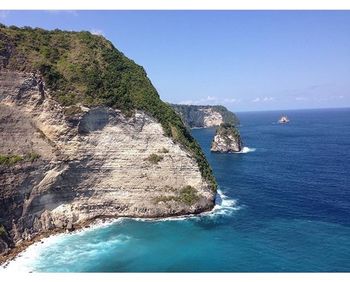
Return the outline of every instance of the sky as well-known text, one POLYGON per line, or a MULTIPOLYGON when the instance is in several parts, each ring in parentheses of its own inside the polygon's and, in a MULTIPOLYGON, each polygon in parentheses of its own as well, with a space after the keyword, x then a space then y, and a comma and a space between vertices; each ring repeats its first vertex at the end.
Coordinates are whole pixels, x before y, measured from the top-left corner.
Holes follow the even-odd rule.
POLYGON ((47 29, 84 30, 104 36, 127 56, 143 67, 163 100, 172 103, 199 104, 203 105, 220 104, 233 111, 275 110, 319 108, 350 107, 350 11, 0 11, 0 22, 6 25, 39 27, 47 29))

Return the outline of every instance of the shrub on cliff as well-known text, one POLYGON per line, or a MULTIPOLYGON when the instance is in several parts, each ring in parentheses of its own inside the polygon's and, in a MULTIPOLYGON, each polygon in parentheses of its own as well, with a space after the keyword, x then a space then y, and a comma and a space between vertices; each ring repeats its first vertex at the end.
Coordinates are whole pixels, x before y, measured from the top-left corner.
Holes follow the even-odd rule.
POLYGON ((7 235, 6 230, 4 226, 0 224, 0 237, 2 237, 6 235, 6 233, 7 235))
POLYGON ((17 164, 18 163, 26 161, 32 162, 40 158, 40 155, 35 152, 30 152, 23 156, 17 155, 0 155, 0 165, 7 166, 12 166, 17 164))
POLYGON ((163 160, 163 156, 161 156, 156 154, 152 154, 147 158, 144 160, 151 162, 152 164, 156 164, 162 160, 163 160))
POLYGON ((38 153, 34 152, 32 152, 28 153, 25 157, 25 159, 31 162, 32 162, 40 158, 40 155, 38 153))
POLYGON ((18 155, 0 155, 0 165, 10 166, 14 165, 19 162, 23 160, 23 157, 22 157, 18 155))
POLYGON ((198 201, 199 197, 198 197, 196 189, 189 185, 188 185, 181 189, 179 199, 184 203, 188 205, 191 205, 198 201))
POLYGON ((217 134, 224 136, 232 135, 236 137, 236 138, 240 138, 240 135, 238 129, 233 125, 229 123, 223 123, 217 128, 216 133, 217 134))
POLYGON ((178 196, 159 196, 154 199, 154 203, 157 204, 161 202, 165 202, 172 201, 181 202, 187 205, 191 205, 197 202, 199 198, 196 189, 189 185, 187 185, 181 189, 178 196))

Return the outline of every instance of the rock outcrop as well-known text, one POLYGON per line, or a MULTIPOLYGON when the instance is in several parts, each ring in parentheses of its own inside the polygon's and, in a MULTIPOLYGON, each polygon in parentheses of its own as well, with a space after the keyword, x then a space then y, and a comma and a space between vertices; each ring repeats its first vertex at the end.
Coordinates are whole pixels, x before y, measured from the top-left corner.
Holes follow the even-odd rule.
POLYGON ((239 120, 235 114, 229 111, 223 106, 209 106, 187 105, 181 105, 173 104, 171 105, 174 109, 181 117, 183 121, 188 127, 193 128, 204 128, 215 127, 220 125, 224 123, 235 125, 239 124, 239 120))
POLYGON ((211 151, 213 152, 228 153, 239 152, 242 150, 243 146, 241 138, 238 130, 236 127, 229 124, 222 124, 217 128, 213 141, 212 140, 211 151))

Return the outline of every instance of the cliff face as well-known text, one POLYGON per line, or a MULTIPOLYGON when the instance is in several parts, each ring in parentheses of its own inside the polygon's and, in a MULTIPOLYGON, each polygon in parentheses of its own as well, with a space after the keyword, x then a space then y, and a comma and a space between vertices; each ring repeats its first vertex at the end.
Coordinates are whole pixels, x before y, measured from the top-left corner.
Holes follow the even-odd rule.
POLYGON ((65 65, 69 59, 75 60, 74 67, 82 71, 90 67, 90 61, 79 62, 79 53, 84 48, 96 50, 95 44, 105 44, 102 39, 93 37, 86 43, 86 34, 74 33, 52 32, 29 30, 10 30, 0 27, 1 46, 0 51, 0 246, 0 254, 6 254, 11 247, 19 246, 39 235, 62 230, 70 230, 84 225, 97 218, 128 216, 133 217, 163 217, 204 212, 213 208, 215 195, 215 179, 201 150, 172 109, 160 99, 142 70, 129 61, 107 44, 107 50, 97 51, 99 60, 106 55, 110 63, 99 66, 92 76, 102 80, 100 86, 105 92, 91 93, 84 74, 80 77, 71 77, 71 73, 66 72, 65 65), (36 50, 43 37, 49 45, 61 38, 65 40, 65 47, 59 47, 53 60, 49 59, 38 72, 32 60, 37 60, 42 54, 36 50), (101 77, 97 76, 108 68, 112 69, 101 77), (33 38, 30 46, 24 38, 33 38), (72 38, 68 45, 67 38, 72 38), (114 52, 108 53, 109 47, 114 52))
POLYGON ((219 126, 220 124, 225 123, 235 125, 239 124, 239 121, 235 114, 229 111, 223 106, 208 106, 186 105, 179 105, 173 104, 171 105, 174 109, 181 117, 183 121, 187 126, 191 128, 198 127, 203 127, 203 128, 219 126))
POLYGON ((29 240, 38 233, 60 228, 70 228, 96 218, 125 216, 138 217, 161 217, 202 212, 212 209, 214 201, 214 192, 203 178, 196 162, 190 154, 170 138, 165 136, 162 126, 153 118, 140 111, 128 119, 120 111, 105 107, 90 108, 80 107, 76 114, 68 116, 64 113, 71 108, 63 107, 48 96, 42 102, 37 81, 31 74, 1 71, 0 76, 0 155, 24 156, 35 153, 37 157, 33 160, 23 158, 13 165, 0 165, 0 211, 2 223, 10 234, 14 242, 29 240), (183 201, 183 194, 189 186, 194 190, 193 202, 183 201))
POLYGON ((222 124, 221 126, 217 128, 211 147, 211 151, 214 152, 227 153, 234 152, 238 152, 242 150, 243 146, 242 141, 240 135, 238 131, 234 126, 225 124, 222 124))

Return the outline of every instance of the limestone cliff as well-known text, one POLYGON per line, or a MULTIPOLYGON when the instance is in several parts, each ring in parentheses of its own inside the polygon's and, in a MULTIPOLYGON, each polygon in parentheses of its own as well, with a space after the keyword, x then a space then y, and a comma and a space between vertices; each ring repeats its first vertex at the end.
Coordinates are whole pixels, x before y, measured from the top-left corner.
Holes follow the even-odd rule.
POLYGON ((2 223, 11 234, 14 241, 27 240, 40 232, 58 228, 67 228, 68 224, 80 224, 99 217, 116 217, 120 216, 143 217, 161 217, 203 212, 213 207, 214 193, 202 176, 194 158, 170 138, 165 136, 162 127, 155 119, 140 111, 130 118, 125 117, 120 111, 106 107, 88 108, 80 106, 79 112, 72 116, 65 116, 66 109, 48 96, 42 103, 36 80, 30 74, 11 72, 1 72, 0 87, 0 125, 1 129, 0 154, 24 156, 34 152, 40 156, 34 160, 21 160, 14 164, 0 166, 0 211, 2 223), (187 185, 194 188, 196 199, 192 204, 181 200, 182 192, 187 185), (158 156, 155 162, 151 156, 158 156))
POLYGON ((200 127, 206 128, 219 126, 220 124, 225 123, 235 125, 239 124, 239 120, 235 114, 229 111, 223 106, 209 106, 187 105, 181 105, 173 104, 171 105, 174 109, 181 117, 183 121, 187 126, 191 128, 200 127))
POLYGON ((231 125, 227 124, 221 124, 217 129, 214 138, 212 142, 211 149, 212 152, 228 153, 235 152, 239 152, 242 150, 243 146, 241 138, 239 132, 237 128, 231 125))
MULTIPOLYGON (((87 224, 96 218, 135 217, 163 217, 199 213, 213 208, 215 195, 215 180, 202 152, 171 108, 161 101, 143 71, 124 58, 125 66, 116 65, 108 75, 115 72, 117 76, 112 84, 99 85, 109 91, 108 95, 87 93, 84 76, 71 78, 62 65, 72 56, 78 56, 82 48, 96 48, 90 42, 85 46, 80 33, 69 33, 26 30, 6 30, 0 26, 0 37, 3 41, 0 53, 0 252, 0 261, 11 247, 20 246, 40 235, 63 230, 70 230, 87 224), (45 67, 38 70, 30 61, 42 56, 29 46, 40 44, 33 39, 40 38, 41 34, 46 35, 45 40, 56 40, 65 34, 73 38, 72 45, 65 46, 63 58, 60 62, 60 49, 55 60, 49 62, 49 72, 45 74, 45 67), (33 35, 32 45, 15 41, 33 35), (113 96, 113 87, 119 87, 118 82, 123 84, 123 88, 113 96), (141 75, 133 79, 133 71, 141 75), (68 97, 74 97, 74 101, 67 101, 68 97), (125 80, 121 81, 120 73, 124 75, 125 80), (28 49, 19 48, 23 43, 28 49), (21 52, 26 49, 31 55, 21 52), (18 33, 23 36, 12 36, 18 33)), ((83 40, 103 40, 84 34, 83 40)), ((109 64, 101 66, 101 72, 108 68, 109 64)), ((108 43, 113 52, 110 56, 119 56, 108 43)), ((78 65, 77 57, 72 57, 78 65)))

